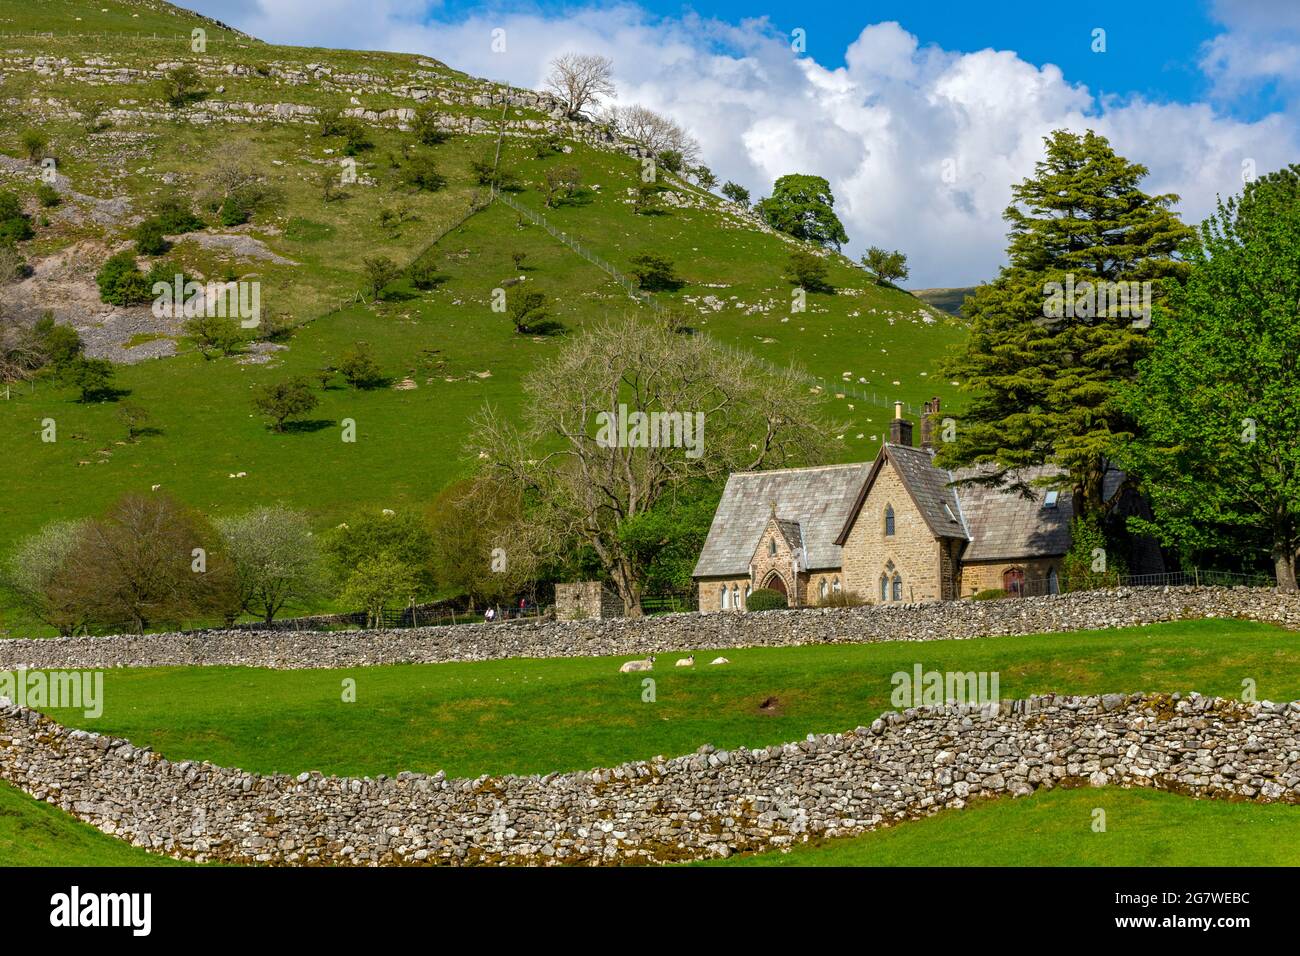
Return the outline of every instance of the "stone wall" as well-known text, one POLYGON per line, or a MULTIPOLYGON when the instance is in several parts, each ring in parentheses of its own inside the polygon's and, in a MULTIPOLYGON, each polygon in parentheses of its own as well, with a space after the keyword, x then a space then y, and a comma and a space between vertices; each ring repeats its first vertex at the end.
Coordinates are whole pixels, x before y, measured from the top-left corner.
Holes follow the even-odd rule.
POLYGON ((555 617, 562 621, 614 618, 623 616, 624 608, 622 600, 598 580, 573 583, 560 583, 555 586, 555 617))
POLYGON ((776 848, 814 837, 848 836, 984 798, 1024 795, 1056 786, 1109 785, 1152 787, 1198 796, 1300 803, 1300 704, 1242 703, 1212 698, 1118 695, 1078 698, 1049 696, 1002 704, 993 712, 956 704, 884 714, 868 727, 755 750, 718 751, 707 744, 691 755, 642 761, 586 772, 462 779, 406 773, 374 779, 338 778, 314 774, 262 776, 203 763, 175 762, 125 741, 65 728, 36 713, 0 703, 0 778, 125 841, 180 858, 266 864, 601 864, 665 862, 776 848))
POLYGON ((0 640, 0 670, 20 667, 105 668, 124 666, 252 666, 289 669, 534 657, 625 655, 756 646, 944 640, 1131 626, 1174 620, 1216 617, 1256 619, 1300 630, 1300 594, 1273 589, 1168 587, 1114 589, 1016 599, 718 614, 686 613, 647 618, 479 624, 382 631, 308 632, 255 632, 218 630, 188 633, 14 640, 0 640))

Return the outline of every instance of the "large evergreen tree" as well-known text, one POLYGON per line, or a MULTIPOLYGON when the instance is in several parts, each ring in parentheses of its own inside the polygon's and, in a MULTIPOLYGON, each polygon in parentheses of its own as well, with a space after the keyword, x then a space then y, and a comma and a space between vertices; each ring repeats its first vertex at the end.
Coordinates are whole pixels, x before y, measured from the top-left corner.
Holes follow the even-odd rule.
POLYGON ((1200 226, 1199 239, 1186 253, 1191 270, 1187 283, 1173 291, 1166 308, 1157 309, 1151 330, 1152 354, 1139 364, 1139 378, 1126 403, 1138 420, 1138 436, 1121 454, 1125 465, 1139 473, 1156 512, 1154 522, 1142 526, 1183 549, 1241 550, 1243 545, 1262 545, 1270 551, 1280 587, 1295 589, 1297 555, 1300 550, 1300 166, 1292 166, 1247 185, 1241 197, 1219 203, 1217 212, 1200 226))
POLYGON ((1046 154, 1032 177, 1012 188, 1013 202, 1003 215, 1010 224, 1008 263, 993 282, 980 286, 964 305, 972 329, 965 351, 945 363, 944 373, 960 382, 970 397, 953 441, 940 446, 939 463, 947 467, 982 465, 979 483, 1016 488, 1015 470, 1028 466, 1053 465, 1069 471, 1060 484, 1073 490, 1076 514, 1096 521, 1102 513, 1102 478, 1115 442, 1132 436, 1132 420, 1118 399, 1119 388, 1133 377, 1135 365, 1146 349, 1145 322, 1129 309, 1088 299, 1100 283, 1152 283, 1152 296, 1159 300, 1161 280, 1185 273, 1175 251, 1191 232, 1170 209, 1177 195, 1147 195, 1138 186, 1148 170, 1117 155, 1103 136, 1059 130, 1045 138, 1046 154))

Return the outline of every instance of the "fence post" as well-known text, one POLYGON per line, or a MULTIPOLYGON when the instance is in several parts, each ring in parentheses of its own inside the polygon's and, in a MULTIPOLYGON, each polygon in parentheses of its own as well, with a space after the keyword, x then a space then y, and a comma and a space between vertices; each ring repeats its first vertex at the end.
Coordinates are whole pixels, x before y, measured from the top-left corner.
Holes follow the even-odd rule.
POLYGON ((1195 586, 1199 588, 1199 569, 1194 567, 1194 578, 1195 586))

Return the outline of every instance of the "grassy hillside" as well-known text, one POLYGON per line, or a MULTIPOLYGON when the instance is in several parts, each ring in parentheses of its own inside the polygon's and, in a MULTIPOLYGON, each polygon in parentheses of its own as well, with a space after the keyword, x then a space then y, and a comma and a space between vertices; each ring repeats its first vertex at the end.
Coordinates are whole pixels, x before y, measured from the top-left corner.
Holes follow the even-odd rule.
MULTIPOLYGON (((490 307, 492 291, 518 275, 511 253, 524 253, 523 286, 547 293, 552 316, 572 332, 615 311, 642 309, 610 277, 504 205, 495 204, 444 236, 482 192, 469 164, 493 153, 506 90, 421 56, 271 46, 164 4, 147 0, 67 0, 34 6, 22 0, 0 1, 0 186, 22 195, 38 235, 21 246, 36 275, 5 292, 7 304, 31 319, 47 309, 82 331, 93 352, 118 361, 119 401, 79 404, 73 391, 45 382, 14 388, 0 404, 0 458, 10 462, 0 520, 0 553, 50 519, 94 514, 124 491, 160 485, 215 516, 278 500, 309 509, 323 527, 358 509, 419 505, 470 466, 461 456, 468 420, 487 400, 510 412, 521 403, 520 378, 562 348, 562 336, 524 337, 490 307), (260 280, 263 316, 294 327, 285 340, 232 357, 204 360, 170 320, 154 320, 147 307, 119 309, 100 304, 92 276, 108 255, 129 245, 130 231, 169 188, 197 196, 220 168, 235 162, 262 175, 280 197, 243 227, 209 226, 158 257, 199 277, 260 280), (414 389, 326 390, 309 426, 287 435, 272 435, 249 406, 252 387, 334 364, 355 341, 368 341, 392 383, 410 378, 414 389), (414 137, 394 110, 412 109, 422 100, 435 101, 452 138, 415 151, 431 155, 448 184, 434 193, 403 185, 400 164, 414 137), (398 286, 388 302, 337 307, 364 285, 362 259, 376 254, 404 265, 423 255, 447 280, 432 292, 398 286), (338 168, 342 140, 318 135, 320 110, 361 110, 374 146, 357 155, 359 182, 326 201, 319 177, 338 168), (40 169, 24 157, 23 134, 43 132, 57 161, 62 204, 44 209, 35 199, 40 169), (162 99, 162 67, 191 63, 201 72, 204 98, 173 110, 162 99), (146 409, 156 431, 130 444, 118 415, 123 401, 146 409), (87 117, 94 102, 104 107, 106 128, 89 134, 87 117), (340 442, 339 421, 356 420, 357 443, 340 442), (393 228, 379 221, 382 208, 401 209, 405 221, 393 228), (190 51, 190 30, 207 30, 206 52, 190 51), (39 441, 44 419, 57 422, 58 442, 39 441)), ((963 335, 959 324, 906 293, 875 286, 865 272, 842 257, 830 256, 833 294, 813 294, 804 313, 790 314, 791 283, 782 276, 793 243, 729 203, 675 179, 661 215, 636 215, 629 193, 639 181, 640 163, 590 125, 559 121, 528 91, 510 92, 501 165, 520 180, 517 202, 542 212, 544 171, 557 163, 579 167, 583 187, 570 202, 546 213, 555 225, 622 270, 637 252, 652 250, 672 258, 687 284, 662 299, 683 309, 693 329, 779 364, 795 361, 825 381, 829 415, 849 426, 823 456, 829 462, 873 457, 894 399, 916 406, 935 393, 951 400, 954 390, 936 377, 933 361, 963 335), (542 137, 559 134, 563 151, 538 156, 542 137)))
MULTIPOLYGON (((1300 647, 1294 634, 1262 623, 1198 621, 1110 631, 913 644, 849 645, 725 650, 731 665, 679 670, 665 654, 654 673, 657 701, 643 703, 640 675, 618 673, 619 658, 548 659, 290 671, 211 667, 113 670, 106 673, 104 716, 89 721, 81 712, 50 710, 60 722, 130 739, 175 759, 203 759, 252 771, 297 773, 306 770, 352 775, 443 770, 453 776, 583 769, 650 757, 693 752, 704 741, 721 748, 757 747, 867 724, 890 706, 891 675, 922 662, 927 669, 1000 673, 1000 696, 1015 699, 1036 693, 1187 692, 1237 696, 1243 677, 1256 679, 1260 699, 1300 699, 1300 647), (356 679, 356 702, 341 701, 344 679, 356 679)), ((701 659, 712 659, 714 651, 694 648, 701 659)))

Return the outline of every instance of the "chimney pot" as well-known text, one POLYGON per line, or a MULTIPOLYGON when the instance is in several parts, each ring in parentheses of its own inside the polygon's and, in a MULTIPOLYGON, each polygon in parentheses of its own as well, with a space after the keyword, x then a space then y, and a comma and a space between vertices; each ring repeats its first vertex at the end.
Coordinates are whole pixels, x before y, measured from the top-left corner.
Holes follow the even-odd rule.
POLYGON ((895 418, 890 423, 890 443, 912 447, 912 423, 902 417, 902 402, 895 402, 895 418))

